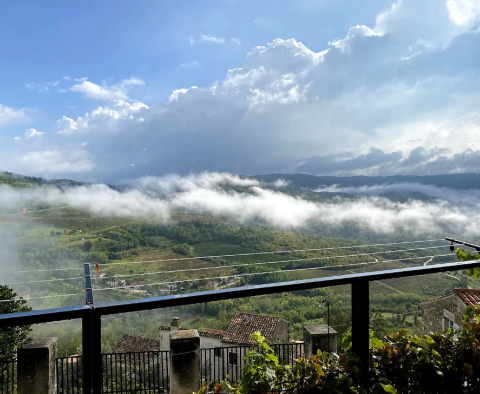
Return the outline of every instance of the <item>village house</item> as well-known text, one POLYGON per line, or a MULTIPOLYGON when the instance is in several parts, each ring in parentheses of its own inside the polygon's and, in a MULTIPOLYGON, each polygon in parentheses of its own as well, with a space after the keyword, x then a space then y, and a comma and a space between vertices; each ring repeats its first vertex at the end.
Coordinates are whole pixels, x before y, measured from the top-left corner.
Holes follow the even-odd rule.
MULTIPOLYGON (((208 329, 198 330, 201 349, 210 349, 205 351, 202 360, 204 366, 203 368, 206 372, 209 368, 228 371, 230 377, 235 379, 241 370, 248 347, 252 342, 249 338, 252 333, 260 331, 269 343, 282 343, 289 342, 289 334, 290 322, 271 316, 240 312, 236 312, 226 331, 208 329)), ((134 335, 124 335, 118 343, 114 345, 112 349, 114 353, 142 352, 153 351, 170 351, 170 332, 184 329, 180 325, 179 318, 174 318, 170 325, 160 325, 159 330, 159 339, 141 337, 134 335)))
POLYGON ((449 329, 458 330, 461 326, 464 313, 467 306, 476 306, 480 305, 480 289, 455 288, 452 293, 424 301, 419 304, 419 310, 423 312, 423 329, 425 333, 436 332, 441 332, 449 329))

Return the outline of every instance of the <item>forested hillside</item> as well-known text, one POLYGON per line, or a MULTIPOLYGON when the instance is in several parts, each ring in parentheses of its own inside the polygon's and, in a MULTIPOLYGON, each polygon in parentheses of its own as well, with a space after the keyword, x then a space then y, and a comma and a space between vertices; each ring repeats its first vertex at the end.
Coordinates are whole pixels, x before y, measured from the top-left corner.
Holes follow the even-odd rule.
MULTIPOLYGON (((233 219, 180 212, 174 212, 168 224, 122 218, 102 218, 63 206, 44 206, 24 212, 0 216, 2 283, 8 283, 36 309, 84 304, 83 264, 88 263, 92 265, 95 303, 219 288, 241 286, 411 266, 453 260, 446 249, 438 248, 443 242, 395 244, 400 239, 415 240, 410 234, 400 232, 383 236, 367 232, 355 223, 332 227, 318 225, 296 230, 278 230, 261 223, 242 224, 233 219), (381 241, 388 245, 367 246, 381 241), (95 270, 95 264, 99 264, 99 272, 95 270)), ((336 288, 311 290, 278 296, 268 296, 188 306, 178 309, 108 317, 105 329, 105 350, 125 332, 156 336, 159 322, 168 322, 173 315, 179 315, 185 327, 225 329, 236 310, 272 314, 293 322, 291 337, 301 339, 302 325, 324 323, 325 311, 318 308, 319 300, 326 297, 331 301, 332 323, 340 334, 348 329, 350 320, 350 290, 347 285, 336 288)), ((414 306, 421 300, 448 293, 454 287, 478 286, 475 280, 467 277, 461 271, 449 276, 441 274, 373 283, 371 287, 372 322, 377 330, 392 330, 403 326, 415 331, 420 329, 421 317, 414 306)), ((62 325, 46 325, 35 329, 35 335, 55 335, 60 337, 62 354, 72 353, 80 335, 77 326, 66 323, 62 325)), ((45 184, 68 185, 70 181, 45 181, 41 178, 19 177, 3 172, 2 182, 15 187, 28 187, 45 184)), ((314 199, 324 197, 286 187, 284 193, 314 199)), ((239 193, 250 193, 249 188, 229 187, 239 193)))

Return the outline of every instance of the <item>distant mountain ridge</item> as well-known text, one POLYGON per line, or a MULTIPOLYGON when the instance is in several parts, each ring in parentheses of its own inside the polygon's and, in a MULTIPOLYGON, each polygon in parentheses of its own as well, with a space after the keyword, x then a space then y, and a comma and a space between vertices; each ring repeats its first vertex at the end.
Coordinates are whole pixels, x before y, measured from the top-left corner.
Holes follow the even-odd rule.
POLYGON ((374 186, 386 184, 411 183, 466 190, 471 189, 480 189, 480 174, 475 173, 457 174, 429 175, 425 176, 407 175, 383 176, 357 176, 347 177, 325 176, 319 176, 304 174, 280 174, 255 175, 253 178, 270 183, 282 179, 290 182, 290 185, 299 188, 317 189, 323 186, 330 186, 337 185, 341 187, 353 187, 374 186))
MULTIPOLYGON (((0 185, 3 184, 9 185, 15 187, 23 187, 40 186, 45 185, 57 187, 61 189, 76 186, 84 186, 93 185, 90 183, 82 182, 69 179, 48 179, 40 177, 29 176, 18 174, 13 173, 5 171, 0 171, 0 185)), ((111 188, 120 191, 125 189, 125 186, 117 185, 119 186, 106 185, 111 188)))

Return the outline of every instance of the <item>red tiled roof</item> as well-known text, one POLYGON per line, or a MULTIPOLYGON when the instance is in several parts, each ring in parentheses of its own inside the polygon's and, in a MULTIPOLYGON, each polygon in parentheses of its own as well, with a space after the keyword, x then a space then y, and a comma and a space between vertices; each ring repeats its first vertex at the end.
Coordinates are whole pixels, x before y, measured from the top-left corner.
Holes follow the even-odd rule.
POLYGON ((252 343, 249 339, 250 335, 256 331, 260 331, 261 333, 267 340, 273 336, 276 328, 281 319, 276 317, 254 314, 240 312, 236 312, 235 316, 231 320, 230 324, 223 337, 223 342, 234 343, 252 343))
POLYGON ((225 331, 210 329, 206 328, 206 329, 202 331, 198 331, 199 335, 205 337, 215 338, 222 339, 225 334, 225 331))
POLYGON ((158 339, 137 336, 135 335, 125 334, 112 348, 113 353, 141 352, 152 351, 160 351, 160 340, 158 339))
POLYGON ((472 289, 458 288, 453 290, 456 295, 468 306, 473 306, 480 305, 480 289, 472 289))

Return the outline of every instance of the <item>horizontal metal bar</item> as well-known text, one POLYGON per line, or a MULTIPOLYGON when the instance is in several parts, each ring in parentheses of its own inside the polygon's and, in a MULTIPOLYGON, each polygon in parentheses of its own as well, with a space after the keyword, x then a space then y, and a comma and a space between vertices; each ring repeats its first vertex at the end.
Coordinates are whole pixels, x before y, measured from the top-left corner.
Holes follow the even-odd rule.
POLYGON ((81 318, 90 310, 90 306, 79 306, 49 309, 25 312, 6 314, 0 315, 0 327, 17 326, 27 325, 57 321, 81 318))
POLYGON ((374 281, 404 277, 423 275, 470 268, 480 266, 480 261, 472 261, 424 266, 408 268, 361 273, 301 280, 235 288, 221 289, 183 294, 117 302, 95 304, 96 313, 103 315, 116 314, 160 308, 164 308, 223 300, 255 296, 277 293, 304 290, 322 287, 328 287, 356 283, 360 281, 374 281))
POLYGON ((475 249, 478 251, 480 251, 480 246, 471 243, 458 240, 451 238, 445 237, 445 241, 446 240, 450 242, 464 245, 475 249))
MULTIPOLYGON (((406 268, 335 276, 251 286, 247 286, 238 288, 220 289, 208 291, 116 302, 102 303, 94 305, 96 313, 103 315, 119 314, 129 312, 186 305, 200 303, 286 292, 304 290, 322 287, 328 287, 356 283, 360 281, 374 281, 404 277, 431 274, 456 270, 467 269, 480 266, 480 260, 472 261, 406 268)), ((0 315, 0 327, 25 325, 80 318, 90 311, 90 306, 77 306, 73 307, 60 308, 0 315)))

